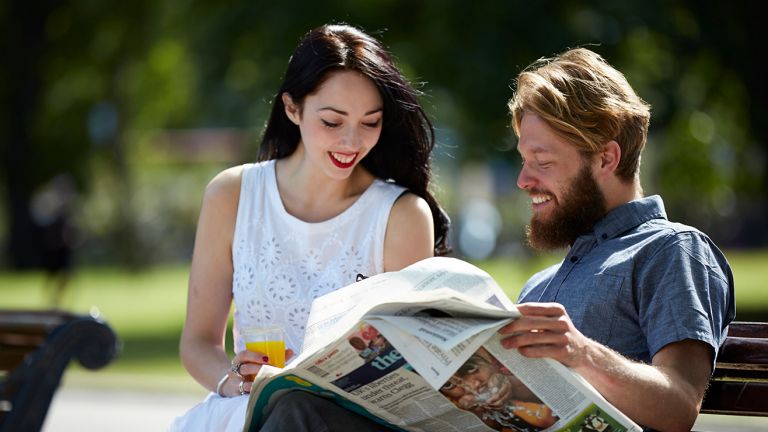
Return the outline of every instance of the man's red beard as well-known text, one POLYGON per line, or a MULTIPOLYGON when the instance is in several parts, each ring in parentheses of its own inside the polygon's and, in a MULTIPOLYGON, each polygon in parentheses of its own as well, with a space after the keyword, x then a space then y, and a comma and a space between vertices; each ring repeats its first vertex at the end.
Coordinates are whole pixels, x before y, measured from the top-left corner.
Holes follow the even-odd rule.
POLYGON ((526 230, 527 239, 530 246, 536 250, 545 251, 560 248, 569 247, 579 236, 592 230, 595 224, 605 216, 607 212, 605 198, 590 171, 589 164, 584 163, 561 200, 555 199, 554 208, 546 218, 534 213, 526 230))

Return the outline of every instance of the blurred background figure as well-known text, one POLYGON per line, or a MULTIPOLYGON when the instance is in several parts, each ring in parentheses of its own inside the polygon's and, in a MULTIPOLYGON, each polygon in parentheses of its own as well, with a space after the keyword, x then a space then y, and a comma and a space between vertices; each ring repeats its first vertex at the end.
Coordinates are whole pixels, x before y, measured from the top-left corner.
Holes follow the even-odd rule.
POLYGON ((467 164, 461 171, 461 182, 458 188, 458 194, 460 202, 458 219, 459 223, 458 232, 458 247, 461 253, 470 259, 477 260, 486 259, 494 253, 502 226, 502 222, 500 214, 494 203, 496 191, 493 182, 493 173, 489 164, 467 164))
POLYGON ((39 246, 41 250, 42 266, 47 276, 45 280, 46 289, 49 293, 50 304, 54 309, 61 306, 66 287, 70 279, 73 265, 73 251, 77 238, 77 233, 74 223, 74 212, 76 207, 78 196, 72 176, 65 174, 59 174, 47 183, 34 194, 31 201, 31 213, 34 221, 40 231, 40 239, 39 246))

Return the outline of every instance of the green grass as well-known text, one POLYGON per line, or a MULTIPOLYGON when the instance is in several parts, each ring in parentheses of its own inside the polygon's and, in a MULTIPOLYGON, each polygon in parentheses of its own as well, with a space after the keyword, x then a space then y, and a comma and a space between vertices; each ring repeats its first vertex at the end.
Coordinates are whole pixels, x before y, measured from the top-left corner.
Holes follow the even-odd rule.
MULTIPOLYGON (((186 285, 188 270, 186 266, 160 268, 136 273, 119 269, 78 269, 67 285, 62 308, 79 312, 87 312, 96 307, 115 327, 128 334, 135 335, 152 335, 166 333, 180 329, 181 324, 178 317, 183 317, 186 303, 186 285)), ((43 274, 38 272, 26 272, 22 273, 0 273, 0 293, 2 293, 2 308, 18 307, 45 308, 50 307, 49 300, 48 282, 43 274)))
POLYGON ((516 301, 527 279, 536 272, 544 269, 553 264, 559 262, 563 257, 559 255, 543 255, 539 256, 535 256, 524 259, 502 258, 480 262, 474 262, 474 264, 489 273, 506 293, 511 300, 516 301))
MULTIPOLYGON (((127 386, 187 389, 200 389, 185 372, 178 358, 178 340, 184 320, 188 266, 173 266, 137 273, 119 269, 79 269, 68 285, 62 308, 87 314, 92 308, 97 308, 123 341, 123 351, 119 358, 104 370, 97 373, 87 372, 76 366, 67 373, 68 382, 89 386, 127 386)), ((737 309, 740 314, 739 320, 756 312, 768 317, 768 291, 764 285, 768 277, 768 251, 752 252, 731 252, 726 253, 732 265, 736 282, 737 309)), ((38 272, 13 273, 0 271, 0 308, 47 309, 49 305, 45 276, 38 272)), ((476 264, 490 273, 513 300, 517 297, 526 279, 533 273, 559 260, 559 256, 552 255, 518 260, 508 258, 491 260, 476 264)))
POLYGON ((735 285, 735 291, 737 307, 737 318, 740 310, 742 312, 768 314, 768 251, 754 252, 738 251, 740 252, 726 252, 726 256, 731 264, 734 275, 735 285))
MULTIPOLYGON (((186 283, 188 275, 188 266, 159 268, 137 273, 120 269, 79 269, 68 283, 61 308, 78 313, 89 313, 96 309, 116 332, 123 343, 123 348, 119 357, 102 372, 94 374, 75 365, 67 375, 68 381, 91 386, 152 386, 190 389, 196 386, 181 366, 178 355, 178 342, 183 322, 186 304, 186 283), (151 375, 150 379, 137 380, 136 375, 151 375)), ((46 309, 50 307, 50 282, 39 272, 0 273, 0 308, 46 309)))

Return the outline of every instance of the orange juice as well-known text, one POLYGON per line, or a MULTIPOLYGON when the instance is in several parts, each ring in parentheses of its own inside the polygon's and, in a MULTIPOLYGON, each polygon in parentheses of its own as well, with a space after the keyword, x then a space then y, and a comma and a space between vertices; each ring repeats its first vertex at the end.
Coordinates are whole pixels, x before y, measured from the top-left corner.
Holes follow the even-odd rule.
POLYGON ((252 351, 262 353, 268 356, 269 359, 268 364, 281 368, 285 366, 285 340, 269 340, 267 341, 254 341, 246 342, 246 349, 252 351))

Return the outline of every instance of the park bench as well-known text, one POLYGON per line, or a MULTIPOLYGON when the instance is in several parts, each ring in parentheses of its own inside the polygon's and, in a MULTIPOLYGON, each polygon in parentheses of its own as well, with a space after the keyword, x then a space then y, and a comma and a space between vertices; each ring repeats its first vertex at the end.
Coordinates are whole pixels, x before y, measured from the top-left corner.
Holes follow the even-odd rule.
POLYGON ((768 416, 768 323, 748 322, 733 322, 729 327, 728 337, 719 352, 714 372, 701 409, 702 413, 727 415, 768 416))
POLYGON ((97 316, 81 315, 60 311, 34 311, 0 310, 0 432, 24 432, 41 430, 53 396, 71 359, 76 358, 84 368, 96 369, 106 366, 118 354, 120 347, 118 339, 112 329, 97 316))

